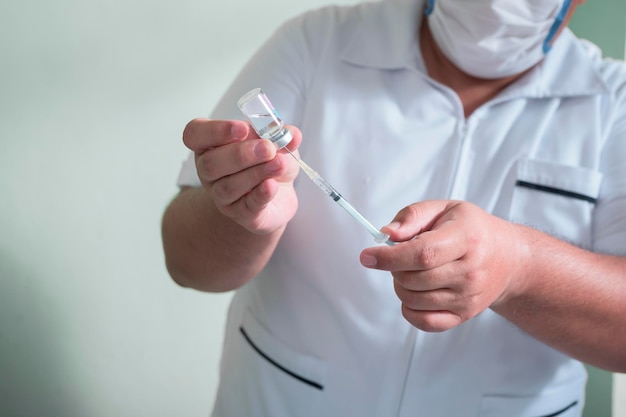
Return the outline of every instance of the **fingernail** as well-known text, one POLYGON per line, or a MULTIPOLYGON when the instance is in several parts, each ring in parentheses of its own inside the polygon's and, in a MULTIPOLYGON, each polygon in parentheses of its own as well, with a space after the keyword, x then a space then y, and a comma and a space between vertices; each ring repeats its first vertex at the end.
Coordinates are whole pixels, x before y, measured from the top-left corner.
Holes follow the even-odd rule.
POLYGON ((398 222, 393 222, 384 227, 392 230, 396 230, 400 227, 400 223, 398 222))
POLYGON ((377 260, 374 256, 366 254, 362 254, 360 258, 361 264, 367 267, 372 267, 376 265, 377 264, 377 260))
POLYGON ((271 149, 267 145, 266 141, 260 141, 254 148, 254 153, 257 158, 262 159, 266 159, 272 156, 272 152, 271 149))

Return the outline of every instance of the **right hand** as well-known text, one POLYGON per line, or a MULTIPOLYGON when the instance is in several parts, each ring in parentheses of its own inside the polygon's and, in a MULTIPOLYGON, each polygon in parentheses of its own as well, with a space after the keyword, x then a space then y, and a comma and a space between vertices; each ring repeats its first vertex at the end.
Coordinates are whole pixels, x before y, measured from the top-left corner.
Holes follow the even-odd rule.
MULTIPOLYGON (((295 214, 297 207, 297 197, 292 183, 300 170, 296 162, 286 151, 277 151, 274 145, 268 140, 260 139, 248 123, 236 120, 221 120, 195 119, 188 123, 183 132, 183 143, 194 152, 198 175, 202 184, 216 208, 224 215, 254 234, 270 234, 284 227, 295 214)), ((301 132, 293 126, 288 126, 294 137, 288 147, 292 152, 296 150, 302 139, 301 132)))

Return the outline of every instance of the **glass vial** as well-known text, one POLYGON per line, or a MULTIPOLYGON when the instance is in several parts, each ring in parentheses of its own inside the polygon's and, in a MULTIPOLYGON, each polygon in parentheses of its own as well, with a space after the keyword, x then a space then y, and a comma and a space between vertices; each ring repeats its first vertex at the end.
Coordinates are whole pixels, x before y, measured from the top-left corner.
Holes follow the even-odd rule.
POLYGON ((247 93, 239 99, 238 106, 250 123, 260 138, 267 139, 274 143, 277 149, 281 149, 291 142, 293 137, 290 131, 284 127, 284 123, 279 114, 261 88, 255 88, 247 93))

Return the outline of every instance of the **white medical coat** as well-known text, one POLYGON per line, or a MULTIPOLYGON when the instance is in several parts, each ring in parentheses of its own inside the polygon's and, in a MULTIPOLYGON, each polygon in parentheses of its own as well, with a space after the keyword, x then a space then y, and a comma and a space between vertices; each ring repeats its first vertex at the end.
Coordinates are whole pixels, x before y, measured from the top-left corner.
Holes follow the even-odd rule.
MULTIPOLYGON (((299 154, 375 225, 383 226, 404 206, 424 199, 460 199, 473 202, 494 215, 532 226, 589 249, 625 254, 626 249, 626 71, 622 63, 602 60, 597 49, 565 30, 541 65, 465 119, 462 104, 453 91, 427 77, 416 41, 422 1, 400 0, 321 9, 307 13, 283 25, 246 66, 214 111, 212 118, 242 118, 236 106, 237 99, 251 88, 262 87, 288 123, 299 126, 304 135, 299 154)), ((457 417, 462 416, 580 416, 586 377, 582 364, 532 338, 490 309, 452 330, 435 334, 418 331, 403 319, 389 273, 364 269, 358 261, 361 249, 374 244, 370 235, 301 174, 295 182, 300 206, 265 270, 235 293, 229 312, 221 369, 221 381, 213 416, 381 416, 457 417)), ((178 184, 195 186, 199 183, 191 157, 181 171, 178 184)))

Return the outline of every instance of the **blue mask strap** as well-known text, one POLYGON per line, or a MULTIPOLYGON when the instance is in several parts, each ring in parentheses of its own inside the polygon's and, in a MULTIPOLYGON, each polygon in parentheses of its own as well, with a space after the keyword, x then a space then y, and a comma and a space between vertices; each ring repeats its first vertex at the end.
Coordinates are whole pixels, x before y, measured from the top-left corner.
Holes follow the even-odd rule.
POLYGON ((425 15, 428 16, 432 13, 434 8, 435 2, 435 0, 427 0, 427 2, 425 10, 425 15))
POLYGON ((550 50, 552 46, 551 44, 560 28, 566 16, 571 4, 571 0, 565 0, 563 6, 557 16, 543 44, 543 51, 546 55, 550 50))

